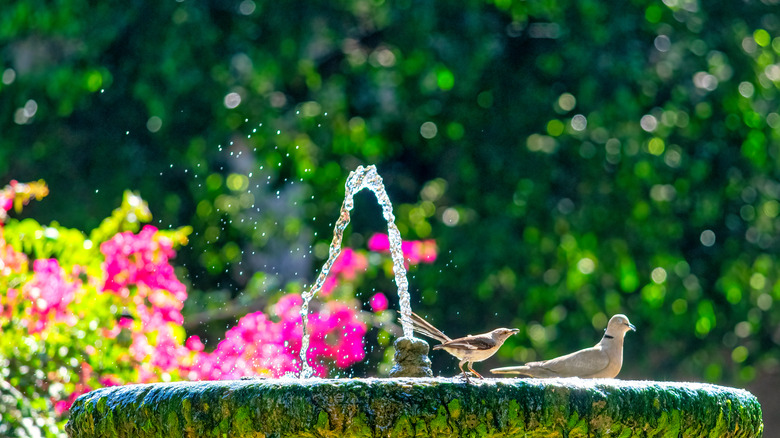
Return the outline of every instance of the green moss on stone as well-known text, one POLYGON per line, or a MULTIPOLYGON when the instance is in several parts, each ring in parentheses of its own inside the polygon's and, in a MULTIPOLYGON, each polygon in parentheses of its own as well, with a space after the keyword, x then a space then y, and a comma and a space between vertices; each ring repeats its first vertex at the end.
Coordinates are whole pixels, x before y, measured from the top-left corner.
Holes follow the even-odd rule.
POLYGON ((701 384, 567 379, 548 380, 522 379, 487 379, 466 384, 460 379, 400 379, 275 380, 267 379, 214 382, 185 382, 104 388, 81 396, 72 407, 67 432, 73 438, 121 437, 142 438, 177 436, 186 437, 310 437, 314 438, 451 436, 486 437, 575 437, 598 436, 623 437, 675 437, 679 436, 758 437, 763 431, 760 406, 753 395, 741 390, 701 384))

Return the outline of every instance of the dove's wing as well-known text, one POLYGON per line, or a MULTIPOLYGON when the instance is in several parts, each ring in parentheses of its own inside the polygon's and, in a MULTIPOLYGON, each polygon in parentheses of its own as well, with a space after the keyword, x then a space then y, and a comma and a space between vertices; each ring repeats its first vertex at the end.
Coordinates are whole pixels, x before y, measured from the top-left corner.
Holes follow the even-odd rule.
POLYGON ((563 356, 545 361, 538 362, 534 362, 526 364, 530 369, 541 368, 556 374, 562 377, 584 377, 599 373, 609 366, 610 359, 607 353, 600 346, 597 346, 582 350, 563 356))

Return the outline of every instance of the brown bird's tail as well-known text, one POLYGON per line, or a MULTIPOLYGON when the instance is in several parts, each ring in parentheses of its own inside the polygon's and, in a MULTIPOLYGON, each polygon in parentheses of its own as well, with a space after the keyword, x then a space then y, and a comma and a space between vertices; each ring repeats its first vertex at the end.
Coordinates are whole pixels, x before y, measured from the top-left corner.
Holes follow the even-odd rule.
POLYGON ((449 337, 429 323, 417 314, 413 313, 411 314, 413 325, 414 331, 431 338, 439 341, 444 343, 452 340, 449 337))

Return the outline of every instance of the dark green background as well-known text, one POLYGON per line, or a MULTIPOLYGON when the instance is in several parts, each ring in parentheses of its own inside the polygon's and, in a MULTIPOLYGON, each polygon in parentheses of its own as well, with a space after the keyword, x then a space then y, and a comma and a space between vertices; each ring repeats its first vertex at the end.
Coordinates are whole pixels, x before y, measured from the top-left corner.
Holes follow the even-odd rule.
MULTIPOLYGON (((321 261, 342 199, 344 178, 359 164, 376 164, 387 185, 404 239, 436 239, 440 252, 436 264, 419 266, 410 276, 414 307, 453 337, 508 325, 522 329, 489 364, 507 364, 551 356, 595 343, 610 314, 625 312, 640 331, 628 334, 623 378, 688 379, 740 385, 777 372, 780 286, 777 263, 780 186, 778 176, 780 19, 772 0, 703 4, 690 0, 604 2, 594 1, 254 1, 130 1, 116 2, 19 0, 5 6, 0 17, 0 181, 45 179, 51 196, 24 209, 24 216, 89 231, 117 206, 125 189, 137 190, 148 202, 160 228, 192 225, 196 233, 176 261, 190 288, 188 315, 223 306, 225 301, 257 307, 287 281, 311 281, 321 261), (224 103, 229 92, 241 95, 241 104, 231 110, 224 103)), ((368 194, 359 196, 349 243, 362 249, 369 234, 383 229, 379 212, 368 194)), ((454 373, 457 365, 448 357, 433 355, 437 372, 454 373)), ((211 325, 190 324, 193 331, 220 333, 235 317, 211 325)), ((363 289, 391 290, 386 280, 363 289)))

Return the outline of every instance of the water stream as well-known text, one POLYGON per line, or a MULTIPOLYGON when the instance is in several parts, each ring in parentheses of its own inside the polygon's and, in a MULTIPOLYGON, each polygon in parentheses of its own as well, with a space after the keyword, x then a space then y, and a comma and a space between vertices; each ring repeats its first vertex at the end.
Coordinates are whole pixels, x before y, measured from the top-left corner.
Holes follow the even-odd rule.
POLYGON ((333 265, 340 253, 344 231, 350 222, 350 212, 354 206, 354 195, 362 189, 369 189, 374 193, 383 213, 387 226, 395 280, 399 297, 402 326, 404 337, 413 337, 410 300, 400 232, 394 222, 395 218, 392 211, 392 205, 387 195, 383 182, 374 165, 365 167, 360 166, 349 174, 345 186, 345 197, 341 208, 339 217, 334 227, 334 234, 329 249, 329 255, 312 287, 303 293, 303 303, 300 311, 303 324, 303 335, 300 355, 302 363, 300 378, 310 378, 315 372, 305 359, 309 344, 309 335, 307 331, 309 307, 310 301, 322 287, 333 265))

